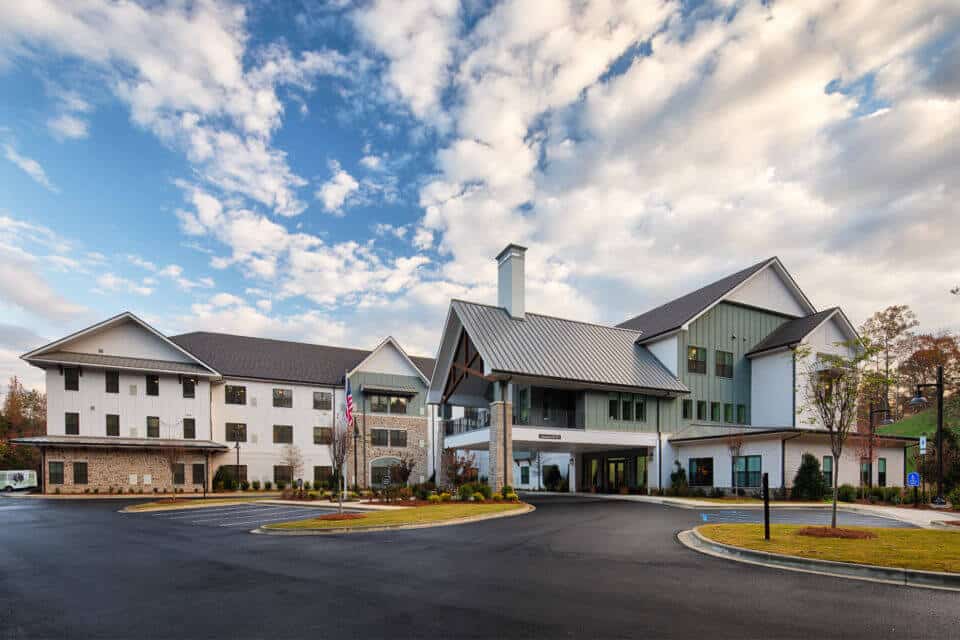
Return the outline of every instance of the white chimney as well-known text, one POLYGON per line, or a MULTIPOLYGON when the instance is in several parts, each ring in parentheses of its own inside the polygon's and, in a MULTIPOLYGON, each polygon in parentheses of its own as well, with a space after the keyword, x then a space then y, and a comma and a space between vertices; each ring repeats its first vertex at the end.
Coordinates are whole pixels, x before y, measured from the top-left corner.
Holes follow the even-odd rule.
POLYGON ((526 247, 515 244, 508 244, 496 257, 498 264, 498 306, 505 308, 513 318, 524 319, 525 309, 525 267, 524 269, 526 247))

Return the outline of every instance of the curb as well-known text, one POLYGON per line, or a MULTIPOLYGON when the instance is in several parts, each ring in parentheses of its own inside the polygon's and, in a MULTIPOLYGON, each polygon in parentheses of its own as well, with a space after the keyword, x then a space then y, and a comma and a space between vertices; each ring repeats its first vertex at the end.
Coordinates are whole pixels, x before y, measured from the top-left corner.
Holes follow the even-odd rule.
POLYGON ((960 592, 960 574, 868 565, 824 560, 811 559, 748 549, 719 543, 706 538, 696 528, 677 533, 677 540, 689 549, 718 558, 764 567, 893 585, 954 591, 960 592))
POLYGON ((498 513, 437 522, 373 527, 360 529, 302 530, 289 530, 267 529, 259 527, 249 532, 255 534, 281 536, 330 536, 349 535, 378 532, 421 529, 461 525, 496 519, 525 515, 537 510, 533 505, 527 504, 524 508, 498 513))

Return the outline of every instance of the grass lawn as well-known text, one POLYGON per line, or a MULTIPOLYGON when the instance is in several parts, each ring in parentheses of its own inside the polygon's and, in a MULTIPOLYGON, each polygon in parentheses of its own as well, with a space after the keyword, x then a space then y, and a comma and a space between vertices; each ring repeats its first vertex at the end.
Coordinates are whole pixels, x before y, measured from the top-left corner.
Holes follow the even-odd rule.
POLYGON ((936 411, 933 409, 926 409, 918 413, 912 415, 908 415, 899 421, 889 425, 885 425, 877 427, 877 433, 883 435, 892 435, 918 437, 925 433, 929 436, 934 436, 936 432, 936 411))
MULTIPOLYGON (((755 504, 759 505, 763 504, 763 500, 759 498, 747 497, 699 497, 687 496, 680 499, 684 499, 723 504, 755 504)), ((771 500, 771 506, 792 506, 819 505, 823 502, 797 501, 781 501, 771 500)))
POLYGON ((286 530, 359 530, 371 528, 446 522, 516 510, 526 507, 524 503, 493 503, 489 504, 459 503, 446 503, 437 505, 417 507, 388 511, 380 511, 365 513, 362 518, 347 520, 332 520, 312 519, 266 525, 264 528, 286 530))
POLYGON ((771 524, 771 541, 763 540, 763 524, 719 524, 701 526, 697 529, 703 536, 720 543, 757 550, 816 559, 923 570, 960 573, 960 532, 919 529, 850 527, 844 529, 865 530, 876 534, 876 538, 859 540, 809 537, 796 535, 796 531, 808 525, 791 525, 771 524))
POLYGON ((159 511, 175 509, 193 509, 209 507, 248 503, 254 501, 270 499, 276 499, 276 496, 263 496, 258 497, 215 498, 209 499, 186 499, 180 498, 173 502, 168 499, 132 505, 127 507, 124 511, 159 511))

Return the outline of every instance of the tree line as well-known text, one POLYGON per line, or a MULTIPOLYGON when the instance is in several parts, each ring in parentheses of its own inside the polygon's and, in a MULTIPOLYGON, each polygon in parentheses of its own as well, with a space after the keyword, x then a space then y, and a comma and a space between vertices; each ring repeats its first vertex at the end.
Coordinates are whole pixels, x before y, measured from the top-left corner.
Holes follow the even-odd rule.
POLYGON ((0 470, 17 469, 37 469, 39 465, 39 455, 33 447, 19 446, 11 444, 9 439, 46 434, 47 409, 46 394, 34 389, 25 389, 18 377, 14 376, 10 378, 0 414, 0 470))

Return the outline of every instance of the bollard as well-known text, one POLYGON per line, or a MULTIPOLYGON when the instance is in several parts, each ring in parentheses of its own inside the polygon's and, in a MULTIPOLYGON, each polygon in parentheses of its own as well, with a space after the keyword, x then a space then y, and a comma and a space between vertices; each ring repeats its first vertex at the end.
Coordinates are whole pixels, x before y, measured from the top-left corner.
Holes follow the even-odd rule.
POLYGON ((770 540, 770 507, 768 473, 763 473, 762 478, 762 487, 764 502, 764 520, 765 540, 770 540))

